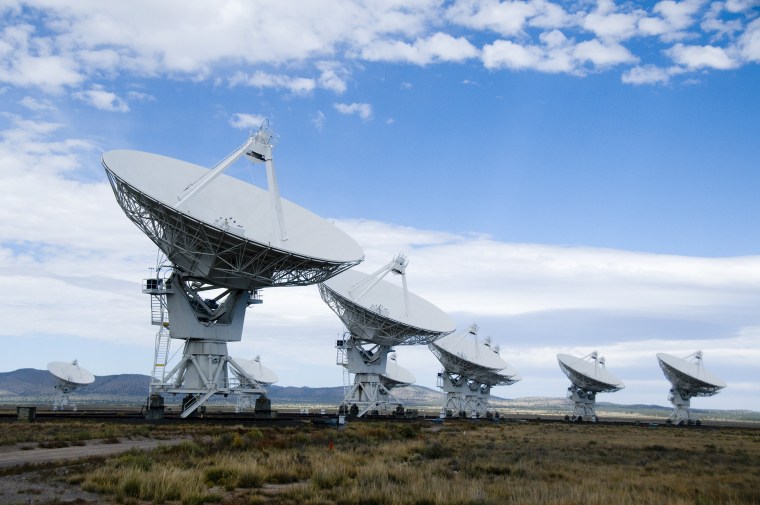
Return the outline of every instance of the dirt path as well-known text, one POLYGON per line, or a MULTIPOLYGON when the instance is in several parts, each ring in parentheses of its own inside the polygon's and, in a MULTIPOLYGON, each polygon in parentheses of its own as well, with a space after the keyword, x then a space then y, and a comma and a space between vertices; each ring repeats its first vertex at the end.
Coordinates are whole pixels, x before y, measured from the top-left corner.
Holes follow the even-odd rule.
POLYGON ((182 441, 184 439, 159 440, 143 439, 141 440, 124 440, 119 443, 103 443, 99 441, 91 441, 82 446, 73 446, 69 447, 44 449, 38 448, 26 450, 18 449, 0 452, 0 468, 26 464, 35 464, 97 456, 105 456, 125 452, 131 449, 152 449, 164 445, 173 445, 182 441))

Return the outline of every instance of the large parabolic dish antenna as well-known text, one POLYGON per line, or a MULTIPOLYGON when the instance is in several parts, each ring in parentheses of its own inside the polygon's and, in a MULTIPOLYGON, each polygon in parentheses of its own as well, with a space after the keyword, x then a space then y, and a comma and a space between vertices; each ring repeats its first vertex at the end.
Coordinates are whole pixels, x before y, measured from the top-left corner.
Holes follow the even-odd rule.
MULTIPOLYGON (((187 189, 213 172, 200 166, 155 154, 126 150, 116 150, 104 153, 102 160, 118 202, 126 214, 166 255, 169 260, 185 273, 221 287, 241 289, 254 289, 273 286, 308 285, 320 282, 360 262, 364 252, 355 241, 335 226, 296 204, 272 195, 272 187, 267 191, 224 174, 219 175, 185 200, 180 199, 187 189)), ((248 145, 241 150, 254 159, 254 153, 248 145)))
POLYGON ((172 274, 161 276, 163 263, 156 268, 156 278, 146 280, 142 291, 151 295, 151 319, 162 328, 157 335, 151 394, 184 394, 182 418, 188 416, 215 394, 264 394, 263 383, 245 380, 237 388, 231 384, 229 371, 244 376, 248 374, 227 354, 227 343, 241 340, 246 307, 262 302, 256 290, 269 287, 308 285, 321 282, 359 263, 364 254, 356 242, 332 224, 293 203, 280 198, 272 154, 276 135, 264 125, 241 146, 209 170, 193 164, 158 155, 135 151, 119 150, 104 153, 102 161, 118 203, 129 219, 155 243, 167 258, 172 274), (266 165, 267 186, 265 190, 223 174, 240 157, 266 165), (184 339, 185 343, 180 362, 167 372, 170 339, 184 339))
POLYGON ((557 359, 561 369, 572 383, 568 390, 567 396, 574 402, 574 411, 572 415, 566 417, 576 421, 591 421, 596 422, 598 418, 595 411, 595 401, 597 393, 608 392, 614 392, 624 388, 624 383, 606 369, 604 358, 595 351, 579 359, 567 354, 558 354, 557 359))
POLYGON ((491 388, 498 385, 511 385, 522 379, 517 371, 500 356, 498 347, 493 345, 490 338, 483 340, 478 339, 478 326, 474 324, 464 331, 446 335, 427 345, 443 366, 443 370, 439 375, 439 385, 446 394, 443 411, 459 416, 479 417, 488 413, 488 403, 491 388))
POLYGON ((50 362, 47 366, 48 371, 56 378, 57 382, 55 389, 59 391, 52 409, 56 410, 63 409, 68 406, 77 411, 76 405, 69 397, 70 393, 80 387, 93 383, 95 379, 93 374, 79 365, 77 359, 72 362, 50 362))
POLYGON ((699 423, 698 419, 692 417, 690 410, 690 398, 695 397, 702 397, 713 396, 727 385, 724 381, 704 369, 701 350, 684 358, 680 358, 666 353, 660 353, 656 355, 658 362, 665 376, 672 385, 668 398, 674 406, 674 411, 668 420, 677 424, 692 424, 699 423))
POLYGON ((405 274, 409 260, 400 253, 389 263, 371 274, 366 274, 353 270, 346 271, 319 285, 320 295, 327 305, 336 313, 348 330, 348 338, 338 341, 339 364, 345 366, 348 374, 354 374, 353 387, 344 382, 346 391, 341 409, 345 413, 362 416, 369 411, 384 409, 390 405, 397 405, 402 409, 402 402, 392 397, 380 379, 386 372, 388 354, 393 346, 429 343, 454 330, 456 325, 447 314, 428 301, 408 291, 405 274), (389 273, 401 276, 401 287, 383 279, 389 273))
MULTIPOLYGON (((354 338, 364 341, 387 346, 420 344, 430 342, 455 330, 455 325, 448 315, 430 302, 406 290, 405 281, 403 287, 383 280, 377 275, 384 270, 391 271, 396 266, 389 264, 378 272, 368 275, 355 270, 348 270, 319 285, 320 292, 323 299, 338 316, 354 338)), ((408 260, 401 256, 403 264, 404 269, 408 260)))

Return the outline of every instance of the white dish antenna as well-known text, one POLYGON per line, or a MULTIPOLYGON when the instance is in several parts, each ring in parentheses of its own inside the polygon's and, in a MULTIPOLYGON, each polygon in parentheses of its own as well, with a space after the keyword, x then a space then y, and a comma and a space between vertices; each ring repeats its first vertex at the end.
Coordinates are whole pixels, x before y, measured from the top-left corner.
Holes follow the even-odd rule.
POLYGON ((261 363, 260 357, 257 357, 253 359, 235 359, 235 361, 245 373, 252 377, 255 381, 264 386, 268 386, 276 383, 279 379, 278 375, 272 370, 261 363))
POLYGON ((60 384, 64 384, 68 387, 74 388, 90 384, 94 382, 95 378, 93 374, 79 365, 77 359, 72 362, 50 362, 47 366, 48 371, 57 378, 60 384))
POLYGON ((385 387, 389 390, 394 388, 403 387, 413 384, 416 380, 414 375, 408 370, 397 363, 395 354, 389 357, 386 367, 385 373, 381 375, 381 381, 385 387))
POLYGON ((93 383, 96 380, 93 374, 79 365, 77 359, 72 362, 50 362, 47 366, 48 371, 58 380, 55 389, 59 391, 53 406, 54 410, 62 410, 66 407, 70 407, 74 410, 77 410, 77 406, 71 399, 69 395, 74 391, 80 387, 93 383))
POLYGON ((150 153, 126 150, 109 151, 103 155, 102 161, 119 204, 127 215, 164 253, 171 262, 184 272, 221 287, 251 289, 273 286, 308 285, 320 282, 362 261, 364 252, 353 239, 335 226, 296 204, 280 198, 273 169, 268 170, 268 191, 223 174, 223 170, 244 154, 252 161, 265 161, 268 167, 272 165, 270 140, 272 133, 263 128, 231 155, 211 170, 186 162, 150 153))
POLYGON ((724 381, 704 369, 702 351, 697 351, 684 358, 680 358, 662 352, 656 355, 659 364, 665 376, 672 385, 668 398, 675 409, 667 421, 678 424, 700 424, 700 420, 693 417, 690 410, 690 401, 692 397, 706 397, 715 395, 727 385, 724 381))
POLYGON ((682 359, 666 353, 658 353, 656 356, 665 376, 674 387, 690 392, 692 397, 702 397, 713 396, 726 387, 726 383, 705 369, 702 360, 702 352, 698 351, 682 359))
MULTIPOLYGON (((430 349, 447 371, 478 380, 483 383, 489 383, 495 380, 501 382, 498 372, 508 370, 508 363, 500 357, 496 348, 492 346, 489 339, 481 341, 477 337, 478 326, 474 324, 464 331, 450 334, 440 338, 428 345, 430 349)), ((516 370, 509 369, 516 375, 516 370)))
POLYGON ((560 367, 570 380, 572 384, 568 389, 567 397, 574 401, 574 410, 572 416, 565 417, 574 421, 591 421, 595 422, 598 420, 595 410, 596 393, 609 392, 614 392, 624 388, 624 383, 606 369, 604 357, 599 356, 597 352, 593 352, 581 358, 576 357, 566 354, 558 354, 557 359, 560 367))
POLYGON ((599 354, 595 351, 579 359, 578 358, 567 354, 558 354, 557 357, 560 367, 573 384, 595 393, 608 392, 613 392, 624 388, 624 383, 606 369, 604 358, 597 355, 599 354))
POLYGON ((405 271, 408 261, 404 255, 398 255, 388 264, 372 274, 366 274, 353 270, 348 270, 318 285, 323 299, 343 322, 353 337, 368 342, 389 346, 428 343, 455 330, 455 324, 447 314, 428 301, 408 291, 406 287, 405 271), (402 276, 403 285, 399 286, 382 279, 391 272, 402 276))
POLYGON ((462 417, 480 417, 488 414, 488 404, 491 388, 500 385, 511 385, 522 379, 517 371, 500 357, 498 347, 492 344, 490 337, 482 340, 478 336, 478 325, 472 324, 468 329, 444 336, 427 345, 445 368, 439 375, 438 386, 442 388, 446 394, 441 415, 454 415, 462 417))

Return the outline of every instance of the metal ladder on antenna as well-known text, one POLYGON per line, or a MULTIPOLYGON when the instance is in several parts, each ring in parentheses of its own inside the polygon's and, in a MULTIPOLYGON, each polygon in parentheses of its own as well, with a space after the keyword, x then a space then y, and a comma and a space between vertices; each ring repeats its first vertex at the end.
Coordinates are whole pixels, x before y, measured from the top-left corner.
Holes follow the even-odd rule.
POLYGON ((153 391, 153 386, 164 382, 166 370, 168 364, 170 348, 170 337, 168 312, 166 306, 166 294, 174 292, 164 279, 156 278, 151 279, 146 279, 143 284, 142 292, 151 295, 151 324, 159 326, 159 330, 156 335, 155 343, 154 360, 151 383, 149 388, 151 394, 153 391))

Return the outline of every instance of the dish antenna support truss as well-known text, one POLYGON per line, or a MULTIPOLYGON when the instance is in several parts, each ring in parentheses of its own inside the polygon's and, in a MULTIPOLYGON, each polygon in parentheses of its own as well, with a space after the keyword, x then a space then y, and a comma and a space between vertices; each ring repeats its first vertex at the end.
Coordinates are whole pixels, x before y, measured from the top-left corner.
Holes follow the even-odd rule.
POLYGON ((713 396, 726 386, 724 382, 711 374, 704 369, 702 351, 697 351, 681 359, 662 353, 657 355, 659 365, 672 386, 669 391, 668 398, 674 409, 672 413, 668 418, 668 422, 678 425, 688 425, 701 424, 701 420, 693 416, 690 407, 691 398, 713 396))
POLYGON ((598 417, 595 410, 596 394, 602 392, 612 392, 620 390, 624 387, 622 382, 606 371, 605 358, 598 355, 598 351, 594 351, 580 359, 561 354, 557 356, 560 367, 570 380, 572 384, 567 391, 567 398, 573 402, 574 408, 572 415, 565 418, 577 422, 584 421, 598 422, 598 417))

